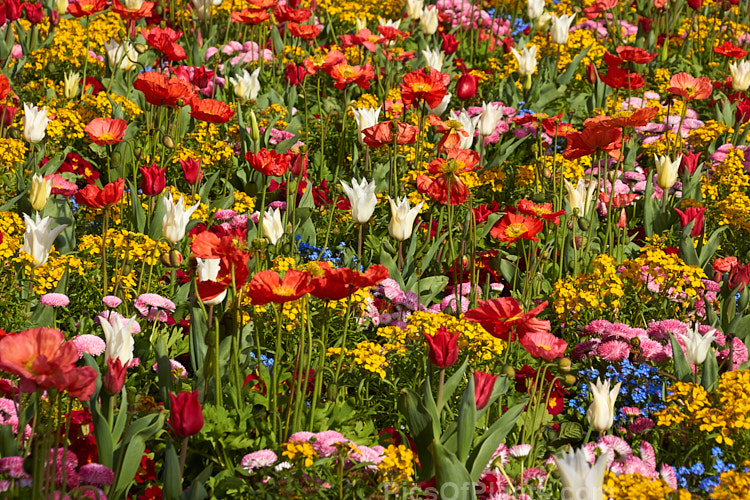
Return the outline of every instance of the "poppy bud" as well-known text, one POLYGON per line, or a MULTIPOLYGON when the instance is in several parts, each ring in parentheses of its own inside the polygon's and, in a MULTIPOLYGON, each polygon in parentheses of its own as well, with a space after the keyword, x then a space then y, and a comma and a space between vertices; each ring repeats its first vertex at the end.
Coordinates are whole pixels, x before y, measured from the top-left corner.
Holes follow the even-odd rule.
POLYGON ((191 392, 185 392, 181 393, 176 396, 170 393, 169 395, 171 402, 171 413, 169 419, 169 423, 175 435, 179 437, 188 437, 197 434, 202 428, 204 424, 204 420, 201 406, 198 400, 199 391, 191 392))
POLYGON ((588 220, 584 218, 580 218, 578 221, 578 225, 579 227, 582 231, 586 231, 588 230, 590 225, 588 220))
POLYGON ((565 372, 569 372, 571 368, 571 362, 570 358, 564 357, 558 361, 558 366, 561 371, 565 372))
POLYGON ((179 268, 183 260, 183 256, 182 255, 178 250, 174 249, 169 253, 169 258, 170 266, 174 268, 179 268))
POLYGON ((563 380, 563 384, 567 387, 571 387, 575 385, 577 381, 577 379, 575 375, 571 374, 566 374, 563 380))
POLYGON ((250 120, 251 124, 250 129, 250 136, 256 145, 260 137, 259 128, 257 120, 255 113, 251 109, 250 114, 250 120))
POLYGON ((163 145, 169 149, 174 149, 175 145, 173 139, 169 136, 163 136, 163 145))
POLYGON ((170 267, 171 262, 169 253, 164 253, 160 254, 160 260, 161 264, 167 267, 170 267))
POLYGON ((464 73, 458 80, 456 84, 456 97, 462 100, 467 100, 477 96, 478 81, 477 77, 469 73, 464 73))
POLYGON ((503 375, 510 379, 515 379, 516 374, 515 369, 510 365, 506 364, 502 366, 501 371, 503 375))
POLYGON ((477 371, 474 372, 475 396, 475 402, 477 410, 481 410, 487 405, 494 390, 495 382, 498 376, 477 371))
POLYGON ((423 333, 429 347, 429 353, 428 355, 430 362, 440 369, 444 369, 451 366, 457 361, 458 355, 458 338, 460 333, 451 334, 445 327, 440 327, 437 331, 434 336, 427 333, 423 333))

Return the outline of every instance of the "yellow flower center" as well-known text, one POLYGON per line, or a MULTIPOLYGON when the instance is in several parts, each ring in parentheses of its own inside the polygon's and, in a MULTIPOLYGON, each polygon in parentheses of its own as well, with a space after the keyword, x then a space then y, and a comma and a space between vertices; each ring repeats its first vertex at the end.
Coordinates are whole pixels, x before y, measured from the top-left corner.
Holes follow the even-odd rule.
POLYGON ((284 285, 280 285, 280 286, 274 288, 274 294, 285 297, 293 296, 294 294, 294 289, 288 286, 284 285))
POLYGON ((413 83, 411 87, 413 91, 418 92, 428 92, 431 90, 431 86, 429 83, 421 82, 416 82, 418 83, 413 83))
POLYGON ((513 238, 517 238, 524 234, 527 230, 525 225, 520 223, 513 223, 506 228, 505 233, 507 237, 513 238))
POLYGON ((105 132, 99 136, 97 140, 106 141, 114 140, 115 138, 113 134, 109 132, 105 132))

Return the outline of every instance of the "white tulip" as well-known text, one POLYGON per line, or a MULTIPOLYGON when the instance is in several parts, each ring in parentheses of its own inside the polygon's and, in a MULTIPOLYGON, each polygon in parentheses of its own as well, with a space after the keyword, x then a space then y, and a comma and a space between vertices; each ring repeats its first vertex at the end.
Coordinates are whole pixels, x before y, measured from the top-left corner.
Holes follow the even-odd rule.
POLYGON ((734 62, 730 63, 730 70, 732 77, 732 86, 734 90, 743 92, 750 87, 750 61, 742 61, 740 62, 734 62))
POLYGON ((41 111, 37 106, 33 106, 27 103, 24 103, 23 132, 23 136, 26 141, 30 143, 37 143, 44 139, 47 126, 50 120, 47 116, 47 109, 42 107, 41 111))
POLYGON ((217 258, 209 259, 205 259, 197 258, 197 273, 199 281, 210 281, 215 282, 219 273, 221 260, 217 258))
POLYGON ((133 10, 139 10, 143 4, 145 0, 124 0, 124 5, 126 9, 133 10))
POLYGON ((701 365, 705 360, 712 342, 715 338, 716 329, 711 329, 704 335, 700 335, 697 323, 693 330, 688 330, 687 334, 678 334, 685 344, 686 350, 686 357, 688 362, 696 366, 701 365))
POLYGON ((33 209, 40 212, 46 205, 51 194, 52 184, 51 179, 46 179, 38 174, 34 174, 32 181, 32 185, 30 195, 30 201, 33 209))
POLYGON ((124 41, 122 45, 118 44, 114 39, 104 44, 107 54, 110 67, 113 71, 118 68, 125 72, 129 72, 135 68, 138 57, 138 54, 134 46, 128 41, 124 41))
POLYGON ((585 217, 588 212, 590 202, 593 194, 596 188, 596 183, 591 183, 587 190, 585 181, 580 178, 576 186, 574 186, 566 179, 564 179, 565 186, 567 191, 567 200, 573 213, 578 215, 578 217, 585 217))
POLYGON ((232 77, 229 78, 229 82, 233 85, 235 96, 241 100, 256 99, 260 89, 259 75, 260 67, 257 67, 251 74, 245 69, 242 70, 242 75, 236 78, 232 77))
POLYGON ((518 63, 518 72, 520 76, 529 76, 535 74, 537 67, 537 46, 532 44, 531 48, 525 46, 520 53, 513 47, 511 50, 518 63))
POLYGON ((567 44, 570 27, 575 17, 575 13, 571 16, 565 15, 558 17, 553 14, 552 17, 552 27, 550 35, 552 43, 563 44, 567 44))
POLYGON ((480 135, 485 136, 492 135, 503 116, 503 108, 493 103, 488 104, 483 102, 482 107, 482 111, 479 116, 478 127, 480 135))
POLYGON ((203 300, 202 301, 203 304, 209 306, 215 306, 222 303, 226 297, 227 295, 227 289, 224 289, 221 293, 214 297, 209 299, 203 300))
POLYGON ((378 19, 378 26, 388 27, 392 27, 398 29, 400 26, 400 20, 390 20, 379 16, 378 19))
POLYGON ((211 8, 213 6, 218 6, 222 4, 222 0, 191 0, 192 2, 193 10, 199 20, 204 21, 210 16, 211 8))
POLYGON ((536 30, 543 31, 547 29, 549 25, 552 21, 552 15, 548 12, 544 12, 536 19, 536 30))
POLYGON ((423 56, 424 56, 427 66, 437 71, 441 71, 443 65, 445 54, 439 49, 425 49, 421 51, 423 56))
POLYGON ((667 155, 661 156, 654 155, 655 164, 657 172, 657 185, 665 191, 669 190, 677 182, 679 168, 681 163, 682 155, 678 155, 674 161, 671 161, 667 155))
POLYGON ((358 138, 360 144, 364 144, 364 136, 362 132, 365 129, 373 126, 378 123, 380 114, 382 109, 382 106, 375 109, 367 108, 352 108, 351 110, 354 116, 359 131, 358 138))
POLYGON ((555 459, 562 484, 561 500, 601 500, 603 496, 603 481, 607 466, 607 453, 600 455, 593 466, 589 465, 585 450, 581 448, 555 457, 555 459))
POLYGON ((610 381, 606 380, 603 384, 598 378, 595 384, 591 384, 591 390, 593 397, 593 401, 587 411, 587 419, 591 427, 601 433, 606 431, 614 424, 614 412, 615 402, 620 390, 621 384, 619 381, 610 392, 610 381))
POLYGON ((388 199, 391 207, 392 217, 388 227, 389 232, 392 237, 399 241, 404 241, 410 237, 412 233, 415 220, 424 203, 423 201, 411 209, 407 197, 404 197, 396 202, 388 196, 388 199))
POLYGON ((423 0, 406 0, 406 10, 407 16, 411 19, 415 20, 419 20, 422 14, 423 6, 423 0))
POLYGON ((271 244, 275 245, 284 234, 284 229, 281 217, 281 211, 279 207, 274 209, 270 209, 266 211, 262 222, 262 231, 264 236, 269 239, 271 244))
POLYGON ((450 103, 452 97, 452 93, 447 93, 443 98, 441 102, 435 107, 430 109, 433 114, 439 116, 443 114, 447 108, 450 103))
POLYGON ((24 243, 21 249, 24 252, 32 256, 36 263, 34 267, 38 267, 44 264, 49 257, 54 241, 59 235, 68 225, 64 224, 56 227, 53 229, 50 227, 53 221, 51 217, 40 218, 38 212, 33 219, 26 214, 23 214, 25 225, 24 243))
POLYGON ((132 332, 136 322, 135 315, 127 320, 116 314, 111 314, 108 319, 104 317, 100 317, 100 324, 104 332, 106 346, 105 351, 105 359, 111 358, 115 360, 119 359, 123 367, 133 360, 133 356, 134 342, 132 332))
POLYGON ((459 145, 459 149, 471 149, 473 144, 475 130, 480 116, 470 117, 464 109, 459 114, 452 110, 449 116, 451 120, 455 120, 461 122, 465 131, 469 133, 467 137, 461 137, 461 144, 459 145))
POLYGON ((438 9, 433 5, 424 8, 421 13, 420 24, 423 34, 428 35, 432 35, 437 31, 439 23, 438 14, 438 9))
POLYGON ((71 99, 75 97, 78 93, 78 89, 81 78, 80 73, 74 72, 66 72, 64 76, 64 95, 67 99, 71 99))
POLYGON ((545 0, 528 0, 527 9, 527 13, 529 20, 534 20, 540 17, 544 11, 545 4, 545 0))
POLYGON ((69 2, 68 0, 55 0, 55 8, 61 16, 67 13, 69 2))
POLYGON ((176 244, 184 238, 187 226, 193 213, 199 208, 199 202, 186 210, 184 203, 184 197, 180 197, 179 201, 176 205, 172 199, 172 195, 170 192, 163 200, 163 204, 166 210, 165 214, 162 221, 162 225, 164 237, 172 243, 176 244))
POLYGON ((352 217, 356 223, 363 224, 369 221, 372 216, 377 202, 377 198, 375 194, 376 185, 374 181, 370 182, 363 178, 359 183, 353 178, 350 185, 342 180, 341 184, 344 191, 351 204, 352 217))
POLYGON ((358 17, 355 17, 355 28, 357 32, 359 32, 367 28, 367 19, 366 17, 362 18, 358 17))

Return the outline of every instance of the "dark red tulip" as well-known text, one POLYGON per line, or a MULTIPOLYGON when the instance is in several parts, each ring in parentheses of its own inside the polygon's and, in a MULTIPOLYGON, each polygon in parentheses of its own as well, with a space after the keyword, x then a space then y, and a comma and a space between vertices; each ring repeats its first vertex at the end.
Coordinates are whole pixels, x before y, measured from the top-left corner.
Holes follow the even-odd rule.
POLYGON ((103 387, 106 392, 111 395, 119 394, 126 380, 127 368, 127 364, 123 366, 120 358, 114 359, 110 357, 107 361, 107 370, 103 378, 103 387))
POLYGON ((170 426, 177 437, 188 437, 197 434, 202 428, 204 424, 204 419, 201 406, 198 400, 199 391, 191 392, 185 392, 181 393, 176 396, 170 393, 169 395, 171 402, 171 413, 169 419, 170 426))
POLYGON ((639 29, 644 35, 649 33, 651 29, 652 22, 650 18, 639 17, 638 20, 638 25, 639 29))
POLYGON ((13 121, 14 116, 17 110, 17 108, 13 106, 4 105, 0 105, 0 120, 5 127, 10 127, 13 121))
POLYGON ((429 347, 429 353, 428 355, 430 362, 440 369, 444 369, 451 366, 457 361, 458 355, 458 342, 459 332, 452 335, 445 327, 440 327, 433 337, 425 332, 424 335, 429 347))
POLYGON ((679 209, 675 208, 675 212, 677 212, 683 230, 691 221, 695 221, 690 234, 691 237, 695 237, 701 234, 703 230, 705 222, 705 208, 699 207, 691 207, 683 211, 679 209))
POLYGON ((200 181, 202 177, 202 171, 200 165, 200 159, 190 158, 186 160, 179 160, 183 173, 185 179, 188 184, 193 185, 200 181))
POLYGON ((153 164, 149 167, 138 167, 142 175, 140 186, 141 191, 146 195, 153 196, 160 194, 166 188, 165 168, 160 168, 155 164, 153 164))
POLYGON ((451 34, 447 35, 441 32, 440 35, 442 39, 442 44, 441 48, 444 53, 448 55, 455 53, 459 45, 459 42, 455 35, 451 34))
POLYGON ((478 83, 477 77, 467 72, 462 75, 458 80, 456 84, 456 90, 455 90, 457 98, 464 100, 471 99, 477 95, 478 83))
POLYGON ((688 5, 695 10, 700 10, 702 6, 702 0, 687 0, 688 5))
POLYGON ((586 76, 589 83, 594 84, 597 82, 598 78, 598 72, 596 67, 593 63, 586 66, 586 76))
POLYGON ((298 86, 304 79, 306 75, 306 70, 304 66, 300 65, 298 66, 293 63, 289 63, 286 68, 285 78, 288 84, 294 86, 298 86))
POLYGON ((36 24, 40 23, 44 19, 44 15, 41 3, 36 4, 24 3, 24 9, 26 13, 27 20, 32 24, 36 24))
POLYGON ((747 264, 741 267, 739 264, 732 267, 729 277, 728 285, 731 290, 733 290, 739 286, 742 285, 741 289, 744 289, 750 282, 750 264, 747 264))
POLYGON ((22 12, 22 8, 21 3, 17 0, 7 0, 5 6, 5 12, 7 20, 12 22, 18 20, 21 16, 22 12))
POLYGON ((478 371, 474 372, 475 401, 477 410, 483 409, 488 403, 494 389, 495 382, 498 376, 478 371))
POLYGON ((680 173, 681 173, 687 170, 691 175, 694 174, 697 169, 699 160, 701 153, 700 152, 696 153, 683 153, 680 166, 680 173))

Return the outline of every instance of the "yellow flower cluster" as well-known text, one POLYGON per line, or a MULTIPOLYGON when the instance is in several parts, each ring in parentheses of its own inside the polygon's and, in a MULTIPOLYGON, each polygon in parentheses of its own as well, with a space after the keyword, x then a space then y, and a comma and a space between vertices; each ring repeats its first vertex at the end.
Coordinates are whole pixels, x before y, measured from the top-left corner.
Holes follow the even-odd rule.
POLYGON ((707 120, 704 125, 696 129, 691 130, 688 134, 687 142, 695 148, 700 149, 706 148, 708 146, 722 134, 732 133, 733 129, 724 124, 714 120, 707 120))
MULTIPOLYGON (((107 233, 107 248, 108 256, 112 256, 120 261, 140 264, 145 262, 146 265, 156 265, 159 261, 159 255, 169 252, 169 245, 164 242, 157 242, 145 234, 117 229, 109 229, 107 233)), ((82 235, 79 240, 78 250, 95 256, 101 254, 101 235, 82 235)))
MULTIPOLYGON (((347 22, 353 24, 356 18, 362 18, 371 21, 375 21, 380 16, 390 19, 396 19, 400 17, 403 3, 401 0, 320 0, 318 3, 318 10, 315 15, 331 18, 335 17, 341 22, 347 22)), ((370 28, 374 30, 374 26, 370 28)))
POLYGON ((186 138, 196 144, 190 146, 180 143, 176 145, 176 153, 172 160, 173 163, 192 158, 201 159, 201 167, 205 170, 225 165, 235 154, 233 145, 229 141, 237 140, 239 127, 235 124, 230 125, 227 131, 221 130, 218 125, 206 122, 197 122, 194 131, 186 134, 186 138))
POLYGON ((592 311, 601 312, 611 312, 615 317, 618 313, 621 305, 621 299, 624 295, 624 283, 617 271, 616 263, 611 256, 602 254, 595 259, 591 273, 583 273, 563 279, 555 283, 553 294, 553 306, 558 316, 569 316, 577 318, 592 311))
POLYGON ((232 194, 234 202, 231 208, 233 210, 237 213, 240 214, 250 213, 254 211, 255 207, 256 199, 252 197, 241 191, 235 190, 232 194))
POLYGON ((267 109, 258 112, 258 123, 259 127, 267 127, 271 125, 275 128, 280 130, 284 130, 288 124, 285 120, 288 113, 287 108, 280 104, 274 104, 269 105, 267 109), (271 120, 277 120, 272 124, 271 120))
POLYGON ((0 138, 0 165, 8 167, 12 167, 17 163, 22 161, 25 159, 27 150, 26 144, 23 140, 8 138, 0 138))
POLYGON ((610 472, 605 477, 603 485, 603 490, 606 498, 610 500, 629 500, 633 499, 646 500, 688 500, 693 497, 688 491, 684 490, 674 491, 662 478, 652 478, 637 474, 622 474, 618 476, 610 472))
POLYGON ((281 447, 283 451, 282 455, 288 458, 290 462, 294 463, 296 465, 301 465, 305 467, 309 467, 313 465, 314 461, 318 456, 311 443, 307 441, 299 441, 295 442, 282 443, 281 447))
MULTIPOLYGON (((710 498, 714 500, 741 500, 746 499, 750 488, 750 473, 739 470, 734 470, 725 472, 720 475, 720 483, 713 491, 710 498)), ((744 461, 744 468, 750 467, 750 461, 744 461)))
POLYGON ((658 426, 671 427, 674 432, 690 430, 706 433, 718 432, 715 438, 716 442, 732 446, 735 439, 750 430, 750 371, 747 370, 724 372, 720 377, 717 389, 709 394, 702 386, 689 383, 677 382, 670 387, 666 401, 667 407, 656 414, 658 426))
POLYGON ((414 474, 414 454, 410 449, 402 444, 397 446, 389 445, 383 452, 384 455, 382 461, 378 466, 384 480, 408 480, 412 478, 414 474))
POLYGON ((667 254, 661 246, 647 245, 641 248, 641 254, 635 259, 623 262, 622 278, 628 280, 629 284, 643 301, 647 302, 653 299, 658 299, 662 294, 667 294, 671 300, 681 302, 684 308, 690 306, 704 288, 702 280, 707 278, 703 270, 696 266, 686 265, 677 254, 667 254), (649 291, 654 287, 658 288, 657 292, 649 291))
POLYGON ((530 164, 517 166, 516 177, 516 185, 522 187, 527 187, 533 185, 539 173, 546 171, 556 172, 561 169, 564 177, 575 184, 579 178, 583 178, 586 169, 591 168, 591 157, 587 156, 573 160, 568 160, 558 153, 553 154, 555 155, 542 156, 530 164))
POLYGON ((377 97, 371 94, 363 93, 358 100, 352 102, 349 109, 350 113, 349 117, 353 118, 353 114, 351 114, 351 109, 374 109, 379 108, 380 104, 377 97))
MULTIPOLYGON (((385 347, 375 343, 367 341, 358 342, 354 349, 350 349, 344 348, 344 364, 343 368, 349 369, 355 366, 360 367, 369 372, 379 375, 381 379, 385 379, 386 375, 385 368, 389 366, 388 362, 385 355, 387 351, 385 347)), ((341 352, 342 348, 337 347, 327 349, 327 356, 337 359, 341 352)))
POLYGON ((750 176, 746 173, 743 163, 745 156, 742 150, 733 147, 727 154, 725 159, 714 168, 710 180, 703 183, 702 188, 704 198, 715 202, 708 205, 708 217, 718 222, 719 225, 728 225, 734 230, 741 230, 750 231, 750 195, 750 176))
POLYGON ((666 133, 661 135, 656 141, 648 144, 641 144, 641 148, 647 156, 658 155, 674 156, 673 153, 680 140, 676 134, 671 131, 667 131, 666 133))
POLYGON ((92 264, 84 261, 73 255, 61 255, 53 246, 48 259, 45 264, 37 267, 33 267, 35 262, 32 256, 23 252, 12 260, 25 264, 27 274, 33 275, 33 287, 36 294, 40 295, 54 291, 60 281, 68 268, 72 274, 73 271, 80 276, 84 275, 86 271, 92 268, 92 264))
POLYGON ((6 259, 14 256, 22 246, 25 229, 25 225, 23 219, 17 214, 13 212, 8 212, 0 211, 0 234, 2 234, 2 241, 0 241, 0 258, 6 259))

